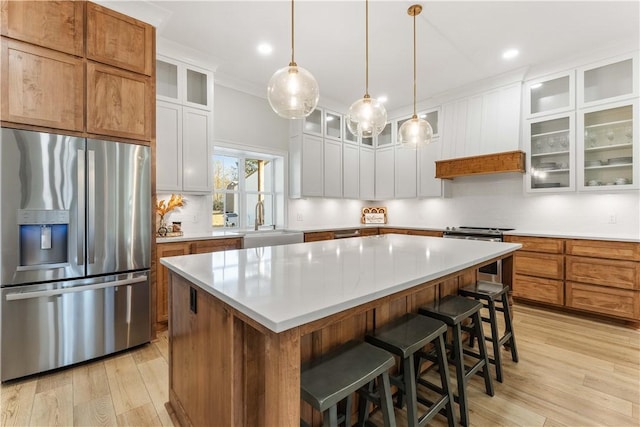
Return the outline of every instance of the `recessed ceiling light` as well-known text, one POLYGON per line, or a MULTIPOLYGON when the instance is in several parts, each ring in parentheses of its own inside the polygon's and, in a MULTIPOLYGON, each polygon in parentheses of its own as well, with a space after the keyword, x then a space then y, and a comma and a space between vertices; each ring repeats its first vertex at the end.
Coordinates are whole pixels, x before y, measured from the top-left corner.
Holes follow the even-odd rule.
POLYGON ((503 59, 512 59, 518 56, 519 55, 519 51, 516 49, 509 49, 505 51, 504 51, 502 55, 503 59))
POLYGON ((271 54, 273 50, 273 47, 268 43, 260 43, 257 48, 258 51, 261 55, 266 56, 271 54))

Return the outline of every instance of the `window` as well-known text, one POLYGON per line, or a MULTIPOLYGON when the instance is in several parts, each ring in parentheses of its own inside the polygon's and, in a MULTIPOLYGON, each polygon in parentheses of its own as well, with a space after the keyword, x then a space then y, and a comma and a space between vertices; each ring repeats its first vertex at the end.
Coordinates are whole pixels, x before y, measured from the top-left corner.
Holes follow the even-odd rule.
POLYGON ((213 228, 254 228, 256 224, 256 218, 260 219, 260 213, 263 212, 262 219, 257 225, 261 227, 272 227, 277 224, 284 224, 277 213, 284 208, 278 209, 282 195, 275 191, 283 185, 276 185, 277 181, 283 181, 282 173, 278 173, 282 168, 283 159, 278 157, 241 152, 227 149, 221 150, 215 149, 216 153, 213 157, 213 180, 214 186, 212 224, 213 228))

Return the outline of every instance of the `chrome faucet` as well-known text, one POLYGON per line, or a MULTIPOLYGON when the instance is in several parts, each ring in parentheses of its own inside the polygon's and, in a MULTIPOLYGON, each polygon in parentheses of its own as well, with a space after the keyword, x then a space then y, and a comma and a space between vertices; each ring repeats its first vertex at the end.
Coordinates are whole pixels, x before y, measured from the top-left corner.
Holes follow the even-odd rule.
POLYGON ((256 232, 258 230, 260 225, 264 225, 264 204, 262 200, 258 200, 255 207, 255 228, 256 232))

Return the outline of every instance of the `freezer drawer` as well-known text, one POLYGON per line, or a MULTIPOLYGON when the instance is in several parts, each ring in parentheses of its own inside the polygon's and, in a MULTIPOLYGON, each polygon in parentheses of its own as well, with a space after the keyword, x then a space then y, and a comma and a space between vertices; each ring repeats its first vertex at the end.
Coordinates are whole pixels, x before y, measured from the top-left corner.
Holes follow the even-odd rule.
POLYGON ((150 338, 149 285, 148 272, 142 272, 38 285, 18 286, 0 289, 2 312, 0 375, 2 381, 16 378, 84 361, 148 342, 150 338))

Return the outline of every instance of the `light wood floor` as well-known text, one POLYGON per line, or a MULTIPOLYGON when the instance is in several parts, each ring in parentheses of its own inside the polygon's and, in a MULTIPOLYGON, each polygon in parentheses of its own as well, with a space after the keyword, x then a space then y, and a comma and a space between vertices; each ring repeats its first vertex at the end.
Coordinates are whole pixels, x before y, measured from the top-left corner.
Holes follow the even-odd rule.
MULTIPOLYGON (((521 363, 514 364, 504 352, 505 383, 495 383, 495 397, 484 395, 482 378, 474 378, 469 386, 471 424, 477 426, 640 426, 640 331, 605 323, 518 305, 515 309, 515 331, 521 363)), ((168 398, 167 336, 163 333, 157 341, 129 352, 53 373, 1 385, 1 426, 168 426, 173 425, 164 405, 168 398)), ((395 411, 399 425, 407 425, 401 411, 395 411)), ((438 416, 433 425, 447 425, 438 416)), ((213 419, 211 425, 217 427, 213 419)))

